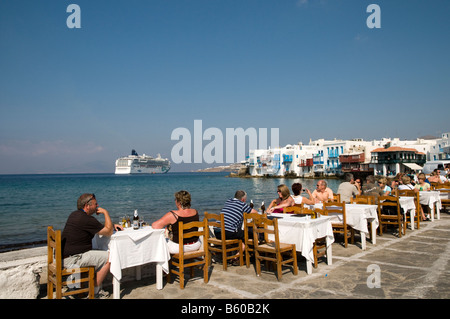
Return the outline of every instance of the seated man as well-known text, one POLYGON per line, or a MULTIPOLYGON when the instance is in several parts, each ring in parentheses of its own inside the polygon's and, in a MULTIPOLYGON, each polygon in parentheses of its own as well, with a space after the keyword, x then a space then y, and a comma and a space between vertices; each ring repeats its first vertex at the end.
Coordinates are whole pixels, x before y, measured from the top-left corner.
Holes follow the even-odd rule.
POLYGON ((375 181, 375 177, 372 175, 370 175, 366 177, 366 184, 362 186, 362 191, 363 195, 365 195, 374 196, 375 198, 376 203, 378 202, 378 198, 379 196, 383 196, 384 192, 383 191, 375 181))
POLYGON ((320 180, 317 182, 317 186, 316 190, 314 190, 312 194, 312 199, 316 202, 314 203, 324 202, 328 202, 329 200, 333 200, 333 191, 329 188, 327 186, 327 182, 324 180, 320 180))
POLYGON ((360 194, 359 184, 356 184, 354 178, 353 174, 349 173, 345 173, 345 181, 339 185, 337 193, 340 194, 342 203, 343 202, 350 203, 352 198, 356 195, 360 194))
MULTIPOLYGON (((225 233, 226 239, 240 239, 244 240, 245 235, 242 227, 243 223, 243 217, 244 212, 249 213, 257 213, 257 211, 249 206, 246 202, 247 196, 246 192, 242 190, 237 190, 234 197, 227 200, 221 212, 224 214, 225 233)), ((221 239, 221 234, 219 228, 214 230, 215 236, 219 239, 221 239)), ((245 248, 245 245, 243 241, 243 248, 245 248)), ((251 238, 253 238, 253 234, 251 234, 251 238)))
POLYGON ((77 201, 77 210, 71 213, 68 218, 62 234, 62 251, 64 267, 69 268, 94 266, 96 273, 95 289, 97 297, 108 297, 107 293, 100 289, 101 284, 110 270, 109 255, 108 251, 96 250, 92 250, 92 240, 95 234, 110 236, 113 234, 114 227, 122 229, 119 225, 113 225, 111 219, 107 210, 99 207, 94 194, 82 194, 77 201), (105 219, 105 225, 102 225, 97 219, 92 216, 94 213, 99 214, 103 214, 105 219))

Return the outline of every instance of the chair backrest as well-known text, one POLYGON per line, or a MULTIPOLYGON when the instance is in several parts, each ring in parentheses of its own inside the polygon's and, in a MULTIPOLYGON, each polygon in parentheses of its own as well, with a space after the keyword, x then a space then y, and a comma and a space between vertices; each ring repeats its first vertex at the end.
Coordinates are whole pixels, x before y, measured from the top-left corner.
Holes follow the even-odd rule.
MULTIPOLYGON (((262 214, 256 213, 244 213, 244 230, 245 242, 248 242, 249 238, 248 237, 248 230, 251 226, 252 222, 256 219, 260 219, 262 217, 266 218, 267 217, 267 213, 262 214)), ((266 240, 268 239, 266 238, 265 238, 266 240)))
POLYGON ((437 182, 430 182, 431 189, 434 190, 439 186, 439 183, 437 182))
MULTIPOLYGON (((268 239, 268 235, 274 235, 274 240, 277 250, 279 250, 279 240, 278 225, 278 221, 275 217, 272 221, 268 218, 261 215, 259 217, 252 219, 251 226, 253 229, 254 238, 260 238, 259 234, 264 234, 264 238, 268 239)), ((256 250, 259 244, 257 239, 253 242, 256 250)))
POLYGON ((196 221, 187 223, 179 222, 179 253, 181 261, 182 259, 181 255, 184 255, 184 249, 183 245, 184 239, 195 237, 203 237, 203 244, 205 252, 207 252, 207 242, 209 235, 208 221, 205 219, 202 221, 196 221), (191 231, 187 232, 185 231, 190 230, 193 228, 197 228, 197 231, 191 231))
POLYGON ((414 198, 416 209, 419 209, 420 205, 420 200, 419 196, 420 196, 418 191, 410 190, 398 190, 397 195, 398 197, 402 196, 409 197, 414 197, 414 198))
POLYGON ((356 194, 355 199, 365 200, 367 205, 375 205, 377 204, 376 199, 374 195, 357 195, 356 194))
POLYGON ((61 239, 61 230, 54 230, 52 226, 48 226, 47 231, 48 263, 48 265, 53 265, 53 266, 57 273, 55 275, 59 277, 62 273, 62 262, 61 239))
POLYGON ((285 207, 283 212, 286 213, 300 215, 309 215, 313 218, 316 218, 316 214, 315 214, 314 210, 308 208, 304 206, 302 205, 304 204, 296 204, 296 205, 288 207, 285 207))
POLYGON ((292 214, 300 214, 302 210, 302 207, 300 206, 291 206, 289 207, 284 207, 283 209, 283 213, 292 214))
POLYGON ((399 199, 399 197, 395 196, 380 196, 378 199, 378 211, 380 215, 382 212, 383 207, 388 207, 395 208, 397 212, 397 214, 401 214, 399 199))
POLYGON ((314 211, 316 218, 320 217, 319 216, 319 215, 322 216, 328 216, 328 212, 325 209, 317 208, 315 206, 314 211))
POLYGON ((376 204, 375 197, 376 196, 370 195, 356 195, 355 198, 351 198, 351 203, 354 204, 363 204, 374 205, 376 204))
POLYGON ((304 207, 300 214, 301 215, 307 215, 311 216, 311 218, 315 219, 317 216, 316 212, 312 209, 304 207))
POLYGON ((402 196, 415 197, 417 193, 412 190, 398 190, 397 192, 397 196, 402 196))
POLYGON ((333 202, 337 202, 339 203, 341 202, 341 198, 340 194, 333 193, 333 202))
POLYGON ((204 219, 206 220, 208 228, 212 227, 220 229, 221 237, 222 239, 226 239, 225 233, 224 222, 224 215, 223 213, 217 214, 205 212, 204 215, 204 219))
POLYGON ((327 213, 328 216, 331 212, 332 213, 342 214, 343 218, 343 224, 346 224, 346 217, 345 202, 341 203, 333 202, 329 202, 327 203, 323 203, 323 208, 327 213))

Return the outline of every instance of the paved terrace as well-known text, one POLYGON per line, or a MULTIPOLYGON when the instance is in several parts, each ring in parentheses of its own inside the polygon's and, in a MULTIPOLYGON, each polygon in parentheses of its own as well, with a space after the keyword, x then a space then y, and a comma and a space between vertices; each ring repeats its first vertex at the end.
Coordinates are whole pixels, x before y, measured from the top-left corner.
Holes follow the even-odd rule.
MULTIPOLYGON (((190 299, 229 299, 266 299, 289 298, 293 299, 330 298, 345 298, 412 299, 419 298, 450 299, 450 214, 442 212, 441 219, 433 222, 422 222, 419 230, 407 229, 406 235, 401 238, 394 236, 390 230, 382 236, 378 236, 375 247, 368 238, 366 251, 362 251, 358 234, 354 245, 349 244, 348 248, 344 248, 339 236, 333 244, 333 265, 327 265, 325 259, 321 260, 317 269, 310 275, 306 275, 306 261, 299 257, 299 272, 296 277, 288 267, 284 269, 282 279, 278 282, 274 271, 263 271, 260 277, 256 277, 254 265, 247 267, 229 266, 227 271, 222 271, 222 264, 213 264, 210 270, 210 279, 208 284, 204 284, 200 270, 193 279, 188 279, 184 290, 180 289, 177 276, 173 284, 165 284, 163 290, 156 290, 154 276, 145 278, 140 281, 131 281, 121 284, 121 298, 126 299, 190 299), (369 288, 366 281, 373 272, 368 270, 369 265, 377 265, 380 270, 380 288, 369 288)), ((104 288, 112 294, 112 286, 104 288)))
MULTIPOLYGON (((325 259, 321 260, 317 269, 310 275, 306 275, 306 263, 303 257, 299 258, 299 272, 296 277, 288 267, 284 269, 282 279, 278 282, 274 271, 262 271, 261 277, 256 276, 254 266, 247 267, 229 266, 227 271, 222 271, 222 265, 217 263, 210 266, 210 281, 205 285, 199 269, 193 279, 188 278, 185 289, 180 290, 177 276, 173 284, 165 282, 163 290, 156 289, 153 263, 142 267, 142 280, 135 281, 132 269, 123 270, 124 281, 121 285, 121 299, 128 299, 301 299, 450 299, 450 293, 450 213, 441 212, 441 219, 433 222, 422 222, 419 230, 407 229, 406 235, 399 238, 389 232, 377 237, 377 243, 374 247, 368 238, 366 251, 361 251, 358 234, 355 239, 356 244, 344 249, 341 238, 337 237, 333 247, 333 265, 327 265, 325 259), (368 277, 374 274, 371 270, 374 265, 380 268, 380 287, 369 288, 367 284, 368 277)), ((35 259, 44 265, 46 258, 46 248, 42 247, 1 254, 1 264, 12 266, 21 264, 21 258, 35 259)), ((46 271, 44 267, 40 276, 40 292, 38 298, 46 298, 46 271)), ((112 293, 111 277, 105 281, 104 289, 112 293)), ((23 271, 27 271, 28 267, 23 264, 23 271)), ((25 295, 19 298, 29 298, 25 295)))

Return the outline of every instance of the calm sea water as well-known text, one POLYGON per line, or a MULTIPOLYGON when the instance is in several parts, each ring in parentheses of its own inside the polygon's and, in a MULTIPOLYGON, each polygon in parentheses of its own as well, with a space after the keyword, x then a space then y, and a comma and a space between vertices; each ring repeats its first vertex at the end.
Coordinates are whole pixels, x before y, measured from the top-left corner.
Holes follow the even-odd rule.
MULTIPOLYGON (((228 173, 169 173, 167 174, 122 176, 111 174, 10 175, 0 175, 0 247, 4 246, 45 240, 47 226, 51 225, 56 229, 62 229, 69 214, 76 209, 77 198, 83 193, 94 193, 100 206, 108 210, 114 223, 118 223, 121 216, 130 215, 137 209, 140 216, 150 223, 176 207, 174 203, 174 193, 180 190, 188 190, 192 197, 191 206, 199 211, 201 216, 205 212, 219 212, 227 198, 233 197, 236 190, 243 189, 248 193, 248 202, 252 199, 256 207, 260 207, 262 200, 267 204, 277 196, 276 189, 279 184, 286 184, 290 187, 296 181, 312 191, 315 187, 317 180, 308 179, 260 178, 227 178, 228 173)), ((327 181, 331 189, 336 192, 340 181, 333 179, 327 181)), ((103 223, 103 215, 96 217, 103 223)))

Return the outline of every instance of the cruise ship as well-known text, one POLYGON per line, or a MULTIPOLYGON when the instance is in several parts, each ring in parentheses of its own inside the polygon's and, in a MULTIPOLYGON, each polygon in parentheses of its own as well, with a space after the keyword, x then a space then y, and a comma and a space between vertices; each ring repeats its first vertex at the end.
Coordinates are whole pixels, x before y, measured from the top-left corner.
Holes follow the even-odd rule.
POLYGON ((170 169, 170 162, 168 159, 164 159, 159 155, 155 158, 151 156, 144 155, 138 155, 136 151, 132 149, 131 155, 125 157, 121 157, 116 160, 115 165, 115 174, 148 174, 167 173, 170 169))

